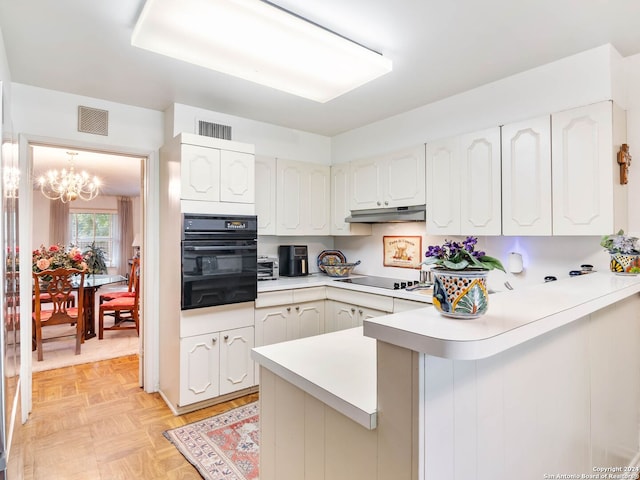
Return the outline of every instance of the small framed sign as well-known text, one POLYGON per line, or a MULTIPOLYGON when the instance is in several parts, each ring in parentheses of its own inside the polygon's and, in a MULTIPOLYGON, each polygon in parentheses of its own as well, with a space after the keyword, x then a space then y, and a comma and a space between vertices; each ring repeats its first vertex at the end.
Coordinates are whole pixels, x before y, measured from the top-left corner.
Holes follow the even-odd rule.
POLYGON ((406 268, 419 269, 422 257, 422 236, 383 236, 383 266, 406 268))

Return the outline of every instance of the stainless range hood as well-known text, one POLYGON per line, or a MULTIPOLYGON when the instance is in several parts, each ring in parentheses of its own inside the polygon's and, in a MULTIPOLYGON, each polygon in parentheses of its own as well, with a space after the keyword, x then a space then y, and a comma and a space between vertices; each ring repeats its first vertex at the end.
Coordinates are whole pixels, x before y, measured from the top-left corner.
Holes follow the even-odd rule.
POLYGON ((406 222, 425 221, 426 215, 425 216, 426 205, 418 205, 416 206, 390 208, 359 210, 352 210, 350 216, 344 219, 346 223, 379 223, 406 222))

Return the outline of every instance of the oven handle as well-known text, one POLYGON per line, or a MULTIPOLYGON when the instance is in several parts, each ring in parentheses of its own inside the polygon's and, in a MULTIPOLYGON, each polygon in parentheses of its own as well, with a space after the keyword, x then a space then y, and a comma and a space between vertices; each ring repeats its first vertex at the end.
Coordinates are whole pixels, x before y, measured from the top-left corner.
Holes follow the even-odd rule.
POLYGON ((245 246, 183 246, 183 250, 188 251, 213 251, 234 250, 256 250, 258 246, 254 245, 247 245, 245 246))

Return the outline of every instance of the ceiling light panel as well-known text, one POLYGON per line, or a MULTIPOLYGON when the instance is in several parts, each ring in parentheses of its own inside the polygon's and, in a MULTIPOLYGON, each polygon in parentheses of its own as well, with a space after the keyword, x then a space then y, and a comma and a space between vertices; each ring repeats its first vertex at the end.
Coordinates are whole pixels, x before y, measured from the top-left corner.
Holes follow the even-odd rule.
POLYGON ((326 102, 391 71, 392 65, 390 60, 375 52, 265 2, 258 0, 147 0, 132 34, 132 45, 320 102, 326 102))

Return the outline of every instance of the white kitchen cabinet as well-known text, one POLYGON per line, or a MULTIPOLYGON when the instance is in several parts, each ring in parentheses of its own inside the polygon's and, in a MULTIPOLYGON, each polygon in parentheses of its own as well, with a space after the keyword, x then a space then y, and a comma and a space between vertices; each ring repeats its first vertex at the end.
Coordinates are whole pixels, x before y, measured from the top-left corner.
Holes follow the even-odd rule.
POLYGON ((268 345, 324 333, 325 311, 324 300, 295 303, 260 308, 256 308, 255 315, 256 346, 268 345))
POLYGON ((499 235, 501 231, 501 214, 500 129, 497 127, 428 143, 426 148, 427 192, 427 233, 434 235, 499 235))
POLYGON ((552 114, 552 185, 553 207, 553 235, 601 235, 611 233, 627 226, 626 188, 619 183, 619 171, 615 154, 626 139, 626 125, 624 112, 609 100, 599 103, 552 114))
POLYGON ((253 204, 255 201, 255 162, 253 154, 234 151, 220 150, 220 202, 243 203, 248 203, 253 204))
POLYGON ((181 198, 188 200, 198 200, 216 202, 220 201, 220 150, 195 145, 183 144, 181 147, 181 198))
POLYGON ((350 167, 348 163, 333 165, 330 167, 331 181, 331 192, 330 196, 331 206, 331 235, 337 236, 360 235, 371 235, 372 229, 371 224, 347 223, 344 219, 350 215, 351 189, 350 167))
POLYGON ((257 155, 255 159, 255 194, 256 200, 255 205, 258 222, 258 235, 276 235, 276 180, 277 176, 276 169, 276 159, 272 157, 259 156, 257 155))
POLYGON ((254 327, 245 327, 228 331, 220 332, 219 337, 219 355, 220 363, 219 386, 219 394, 223 395, 250 387, 254 385, 254 363, 250 356, 251 350, 254 346, 254 327))
POLYGON ((351 197, 350 206, 351 210, 356 210, 399 207, 425 204, 425 149, 423 144, 413 148, 378 157, 358 160, 350 162, 351 188, 351 197))
POLYGON ((502 234, 511 236, 524 235, 552 235, 551 154, 551 117, 547 115, 524 121, 503 125, 502 130, 502 234))
POLYGON ((180 392, 179 405, 185 405, 213 398, 219 395, 219 333, 193 336, 185 338, 180 341, 180 392))
POLYGON ((325 327, 326 333, 362 326, 365 319, 389 314, 389 312, 374 309, 352 304, 332 300, 328 302, 328 308, 329 314, 325 321, 325 327))
POLYGON ((179 405, 183 406, 210 399, 246 388, 254 386, 254 364, 250 357, 250 352, 254 345, 254 327, 243 327, 243 328, 193 336, 180 339, 180 396, 179 405))
POLYGON ((224 140, 183 133, 174 138, 173 143, 179 143, 181 192, 179 198, 189 201, 197 201, 250 204, 255 203, 255 184, 254 147, 250 145, 224 140))
POLYGON ((282 159, 277 159, 276 171, 277 175, 276 186, 277 190, 276 199, 276 235, 329 235, 331 230, 330 217, 330 166, 282 159))

